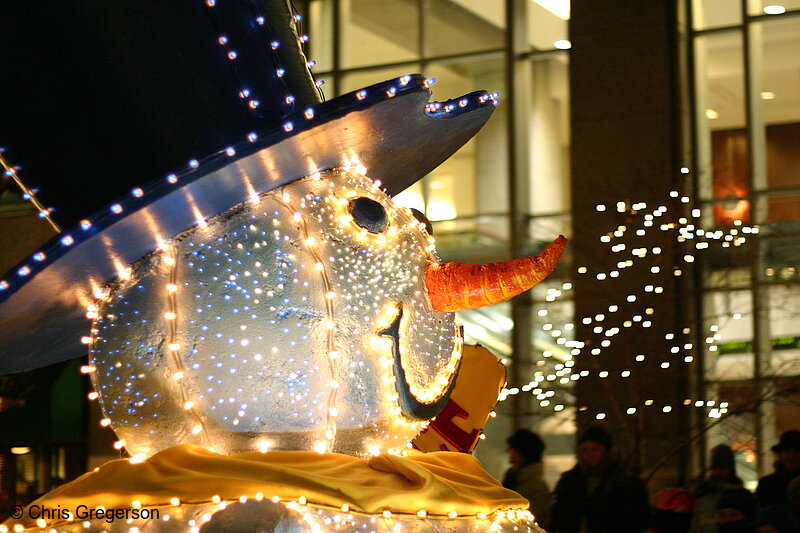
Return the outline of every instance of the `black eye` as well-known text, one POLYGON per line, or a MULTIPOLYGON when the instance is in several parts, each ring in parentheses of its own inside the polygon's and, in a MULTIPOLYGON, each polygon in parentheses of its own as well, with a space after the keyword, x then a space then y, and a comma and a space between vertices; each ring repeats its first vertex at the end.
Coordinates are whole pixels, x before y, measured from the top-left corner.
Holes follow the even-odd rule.
POLYGON ((415 218, 420 222, 424 224, 427 232, 431 236, 433 236, 433 228, 431 223, 423 213, 417 209, 411 208, 410 210, 415 218))
POLYGON ((382 233, 388 228, 388 218, 384 207, 378 202, 366 197, 359 197, 349 201, 349 210, 356 224, 365 229, 371 233, 382 233))

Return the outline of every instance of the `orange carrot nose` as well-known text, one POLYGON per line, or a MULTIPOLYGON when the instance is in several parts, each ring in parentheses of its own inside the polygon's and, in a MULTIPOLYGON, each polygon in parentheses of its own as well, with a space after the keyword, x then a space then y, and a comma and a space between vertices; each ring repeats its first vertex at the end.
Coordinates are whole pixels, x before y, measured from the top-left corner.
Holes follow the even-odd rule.
POLYGON ((434 309, 441 312, 448 312, 475 308, 505 301, 531 288, 543 280, 553 271, 567 244, 567 239, 560 235, 540 255, 502 262, 482 265, 454 262, 429 264, 426 270, 426 285, 429 298, 434 309))

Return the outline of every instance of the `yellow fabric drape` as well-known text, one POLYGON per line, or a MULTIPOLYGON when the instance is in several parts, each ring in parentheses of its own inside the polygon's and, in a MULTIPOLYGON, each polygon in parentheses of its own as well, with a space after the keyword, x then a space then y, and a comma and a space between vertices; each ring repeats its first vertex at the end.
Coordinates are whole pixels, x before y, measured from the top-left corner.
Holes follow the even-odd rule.
POLYGON ((194 445, 178 445, 162 451, 141 463, 132 464, 127 460, 112 461, 49 493, 34 503, 52 508, 59 506, 70 510, 81 504, 92 507, 129 508, 136 500, 144 507, 168 505, 173 497, 187 503, 210 502, 215 495, 224 501, 246 496, 251 498, 261 492, 266 499, 276 496, 285 501, 306 498, 309 504, 339 508, 346 503, 352 511, 375 514, 387 509, 394 513, 415 514, 423 508, 431 515, 445 515, 454 511, 461 515, 488 514, 498 510, 523 509, 528 507, 527 501, 516 493, 504 488, 483 469, 475 458, 467 454, 451 452, 438 452, 408 456, 383 455, 365 459, 340 454, 293 451, 250 452, 222 455, 194 445))

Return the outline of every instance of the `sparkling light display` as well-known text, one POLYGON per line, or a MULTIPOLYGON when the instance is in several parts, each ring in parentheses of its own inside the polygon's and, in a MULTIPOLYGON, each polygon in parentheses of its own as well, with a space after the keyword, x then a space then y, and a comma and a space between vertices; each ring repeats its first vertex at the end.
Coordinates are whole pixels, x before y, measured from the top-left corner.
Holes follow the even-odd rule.
MULTIPOLYGON (((562 411, 573 402, 565 396, 564 387, 592 375, 602 379, 610 376, 608 371, 599 369, 574 371, 575 358, 582 355, 601 356, 613 345, 614 339, 621 331, 620 327, 605 325, 606 319, 613 317, 624 328, 650 328, 658 307, 650 304, 643 308, 637 304, 644 296, 663 294, 663 287, 654 281, 620 296, 621 301, 610 304, 606 313, 574 318, 585 325, 593 325, 593 332, 602 336, 591 348, 585 342, 570 338, 569 332, 574 330, 574 322, 553 317, 547 306, 536 310, 537 316, 547 319, 540 328, 563 348, 564 353, 557 357, 552 350, 545 350, 531 381, 519 387, 504 388, 499 397, 499 402, 519 393, 529 393, 535 396, 541 408, 548 408, 556 412, 562 411), (617 315, 623 312, 630 313, 621 322, 617 315)), ((759 226, 748 226, 737 220, 731 228, 704 229, 700 225, 701 210, 697 208, 690 209, 690 216, 679 216, 669 219, 667 205, 648 206, 646 202, 619 201, 614 205, 597 204, 597 212, 612 210, 635 217, 630 223, 618 226, 600 237, 600 242, 608 244, 610 253, 622 256, 612 270, 591 272, 588 266, 578 266, 577 275, 592 275, 599 281, 621 277, 626 270, 643 261, 649 261, 651 274, 655 276, 662 274, 662 268, 658 265, 661 248, 644 245, 629 250, 626 244, 615 242, 631 231, 644 242, 649 231, 673 232, 676 242, 688 244, 694 249, 683 254, 671 275, 678 277, 684 274, 682 264, 693 263, 696 254, 715 246, 726 248, 743 246, 749 236, 759 234, 759 226)), ((643 408, 656 408, 665 413, 679 407, 702 408, 708 418, 719 418, 728 413, 728 401, 686 398, 680 405, 668 405, 654 398, 642 398, 640 404, 624 406, 624 414, 633 415, 643 408)), ((657 368, 666 369, 675 364, 689 364, 694 361, 696 348, 689 339, 691 328, 684 328, 679 331, 664 333, 665 340, 673 342, 668 354, 661 355, 657 368)), ((573 286, 569 281, 558 287, 548 287, 545 302, 556 302, 570 294, 573 286)), ((719 338, 719 324, 711 324, 706 335, 704 349, 713 352, 717 350, 715 343, 719 338)), ((668 195, 685 206, 691 204, 690 198, 672 190, 668 195)), ((630 378, 637 369, 632 365, 630 369, 620 371, 620 378, 630 378)), ((641 363, 654 354, 639 353, 635 358, 635 363, 641 363)), ((605 420, 607 413, 598 410, 593 417, 598 420, 605 420)), ((589 406, 576 406, 583 412, 591 410, 589 406)), ((742 315, 735 313, 728 318, 737 319, 742 315)))

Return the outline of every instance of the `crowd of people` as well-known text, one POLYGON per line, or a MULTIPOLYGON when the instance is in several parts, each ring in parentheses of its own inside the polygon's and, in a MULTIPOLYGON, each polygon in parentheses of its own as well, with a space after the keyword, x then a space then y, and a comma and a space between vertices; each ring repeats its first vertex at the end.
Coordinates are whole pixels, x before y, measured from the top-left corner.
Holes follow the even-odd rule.
POLYGON ((542 458, 545 447, 543 440, 533 432, 522 428, 507 439, 510 467, 503 477, 503 485, 518 492, 531 502, 531 510, 541 526, 551 533, 800 533, 800 430, 785 431, 772 449, 775 456, 775 472, 759 479, 756 492, 748 491, 737 474, 734 452, 729 446, 721 444, 711 449, 709 470, 688 487, 673 487, 664 489, 655 494, 651 505, 646 485, 616 454, 610 433, 603 427, 591 426, 578 439, 576 466, 562 474, 552 492, 544 480, 542 458))

